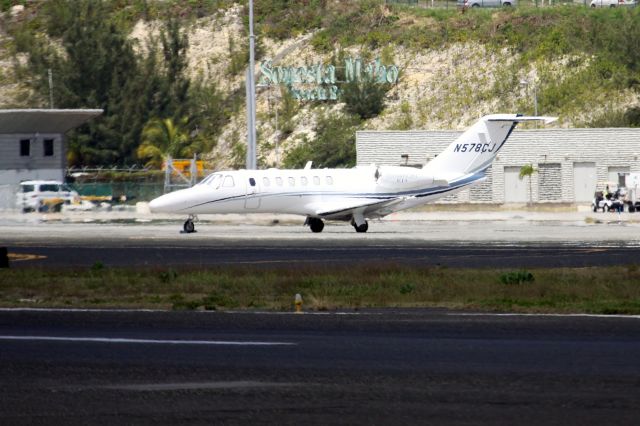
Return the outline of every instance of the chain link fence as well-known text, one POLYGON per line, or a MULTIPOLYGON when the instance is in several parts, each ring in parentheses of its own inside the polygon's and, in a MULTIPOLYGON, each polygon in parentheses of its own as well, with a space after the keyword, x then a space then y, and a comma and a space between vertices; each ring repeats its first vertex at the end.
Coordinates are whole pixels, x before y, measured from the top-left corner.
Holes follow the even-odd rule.
POLYGON ((133 203, 141 201, 149 201, 163 194, 164 192, 164 185, 162 182, 158 183, 138 182, 98 182, 94 183, 86 182, 81 183, 73 183, 68 185, 73 189, 83 198, 108 201, 117 201, 127 203, 133 203))
MULTIPOLYGON (((385 0, 385 4, 393 4, 424 8, 455 9, 457 8, 462 10, 465 5, 465 9, 475 6, 489 8, 496 8, 503 7, 507 2, 510 6, 519 7, 546 7, 563 4, 572 4, 580 6, 589 6, 592 0, 511 0, 469 0, 466 4, 464 0, 385 0)), ((606 2, 608 0, 597 0, 606 2)))

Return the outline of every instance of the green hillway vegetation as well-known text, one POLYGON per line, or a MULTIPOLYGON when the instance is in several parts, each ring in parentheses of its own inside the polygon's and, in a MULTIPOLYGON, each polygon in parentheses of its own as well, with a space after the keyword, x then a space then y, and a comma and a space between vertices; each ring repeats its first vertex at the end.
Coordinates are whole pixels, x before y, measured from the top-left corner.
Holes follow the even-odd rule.
MULTIPOLYGON (((26 53, 27 62, 16 60, 15 77, 30 89, 23 99, 16 99, 13 106, 48 107, 48 69, 53 70, 55 106, 63 108, 104 108, 105 115, 70 134, 70 165, 159 164, 159 153, 181 158, 212 151, 223 128, 235 115, 243 114, 244 88, 227 92, 220 82, 191 79, 187 71, 186 52, 189 42, 184 29, 198 18, 215 15, 237 3, 226 0, 173 0, 163 1, 53 0, 27 3, 27 18, 12 20, 5 15, 3 26, 8 34, 5 50, 17 58, 26 53), (140 19, 161 22, 161 31, 146 50, 135 49, 127 35, 140 19)), ((443 48, 456 43, 480 43, 492 49, 517 53, 518 59, 504 69, 494 86, 472 91, 495 99, 519 89, 518 71, 538 62, 568 61, 566 66, 581 70, 561 79, 550 70, 539 69, 540 83, 538 94, 539 110, 550 115, 576 116, 624 91, 636 91, 640 86, 640 8, 591 9, 578 4, 559 4, 538 9, 525 0, 513 8, 460 11, 455 8, 412 7, 375 0, 347 0, 336 2, 325 0, 255 0, 255 9, 258 59, 262 53, 261 37, 283 40, 314 30, 311 44, 316 53, 341 56, 346 48, 357 48, 365 59, 379 54, 384 62, 393 62, 395 48, 400 46, 415 52, 443 48)), ((348 166, 354 164, 354 131, 365 126, 368 119, 384 111, 384 96, 372 88, 361 87, 343 112, 321 118, 316 139, 303 141, 284 164, 293 167, 311 157, 320 166, 348 166), (344 135, 321 131, 335 127, 344 135)), ((604 126, 640 126, 640 108, 636 105, 613 105, 581 125, 604 126)), ((246 41, 220 40, 228 49, 229 64, 225 79, 243 74, 248 58, 246 41)), ((281 137, 286 139, 295 125, 294 118, 299 107, 284 96, 279 107, 284 122, 281 137)), ((243 162, 243 147, 237 145, 226 154, 240 167, 243 162)), ((16 0, 0 0, 0 9, 6 11, 16 0)), ((238 2, 244 6, 244 24, 248 24, 246 2, 238 2)), ((401 126, 411 128, 411 120, 401 126)))
POLYGON ((190 310, 258 309, 288 311, 293 309, 294 295, 299 292, 303 297, 305 310, 323 310, 392 307, 440 307, 481 311, 619 314, 640 314, 640 267, 633 265, 621 267, 512 270, 490 269, 450 269, 443 267, 405 267, 391 264, 365 267, 334 267, 330 269, 310 267, 271 269, 244 267, 173 269, 162 268, 146 269, 108 268, 97 262, 93 267, 84 269, 6 269, 0 275, 0 306, 22 307, 143 308, 190 310))

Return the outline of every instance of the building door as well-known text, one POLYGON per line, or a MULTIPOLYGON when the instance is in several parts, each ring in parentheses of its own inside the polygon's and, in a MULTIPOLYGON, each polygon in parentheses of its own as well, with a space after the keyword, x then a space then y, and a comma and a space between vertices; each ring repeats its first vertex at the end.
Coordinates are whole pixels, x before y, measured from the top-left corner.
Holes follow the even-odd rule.
POLYGON ((574 202, 585 202, 592 201, 595 193, 597 181, 596 168, 596 164, 592 162, 586 162, 582 163, 574 163, 574 202))
POLYGON ((505 167, 504 170, 505 194, 505 203, 525 203, 529 201, 528 186, 528 176, 523 179, 519 179, 520 167, 505 167))

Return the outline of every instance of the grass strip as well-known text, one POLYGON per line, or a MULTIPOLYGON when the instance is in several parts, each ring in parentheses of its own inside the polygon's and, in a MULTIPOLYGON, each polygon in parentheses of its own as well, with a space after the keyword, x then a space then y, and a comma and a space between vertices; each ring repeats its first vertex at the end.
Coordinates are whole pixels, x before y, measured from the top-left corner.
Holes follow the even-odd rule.
POLYGON ((294 294, 301 293, 306 310, 324 310, 393 307, 440 307, 505 312, 536 312, 618 314, 640 314, 640 267, 633 265, 619 267, 534 269, 526 270, 491 269, 451 269, 444 267, 414 267, 394 265, 378 265, 371 267, 315 267, 288 269, 265 269, 248 267, 200 268, 108 268, 97 262, 93 267, 85 269, 10 269, 0 272, 0 307, 142 308, 169 309, 261 309, 285 311, 293 309, 294 294))

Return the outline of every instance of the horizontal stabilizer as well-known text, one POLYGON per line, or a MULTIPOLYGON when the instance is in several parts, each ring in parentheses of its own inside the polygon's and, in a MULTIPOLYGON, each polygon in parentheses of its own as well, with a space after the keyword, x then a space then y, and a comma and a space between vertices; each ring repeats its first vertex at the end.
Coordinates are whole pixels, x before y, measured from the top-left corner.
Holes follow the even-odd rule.
POLYGON ((494 116, 494 117, 487 118, 487 121, 512 121, 516 122, 537 121, 543 121, 545 125, 553 122, 557 121, 558 117, 546 116, 517 116, 506 120, 503 118, 494 116))

